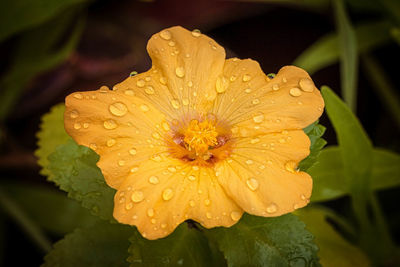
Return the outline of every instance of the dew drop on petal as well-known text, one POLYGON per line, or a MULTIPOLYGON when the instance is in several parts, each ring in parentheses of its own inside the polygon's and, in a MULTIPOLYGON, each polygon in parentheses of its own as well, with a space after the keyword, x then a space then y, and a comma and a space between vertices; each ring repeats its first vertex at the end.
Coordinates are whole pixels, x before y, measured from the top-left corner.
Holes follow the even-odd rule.
POLYGON ((188 178, 190 181, 195 181, 196 179, 197 178, 193 175, 189 175, 188 178))
POLYGON ((279 85, 278 84, 274 84, 272 87, 273 90, 275 91, 279 90, 279 85))
POLYGON ((138 166, 135 166, 131 168, 130 171, 132 173, 136 172, 140 169, 139 168, 138 166))
POLYGON ((113 146, 116 142, 116 140, 114 139, 109 139, 109 141, 108 139, 106 143, 107 145, 109 147, 113 146))
POLYGON ((239 221, 239 220, 241 217, 241 213, 238 211, 232 211, 230 215, 232 220, 235 221, 239 221))
POLYGON ((260 140, 259 138, 254 138, 250 140, 251 145, 252 144, 255 144, 261 141, 260 140))
POLYGON ((257 99, 253 99, 252 102, 252 104, 256 105, 260 103, 260 100, 256 98, 257 99))
POLYGON ((83 99, 83 95, 79 93, 77 93, 73 95, 74 98, 79 99, 83 99))
POLYGON ((191 33, 193 37, 200 37, 201 35, 201 34, 200 30, 196 29, 194 29, 191 33))
POLYGON ((145 81, 143 79, 139 79, 138 81, 137 79, 136 85, 139 87, 144 87, 145 85, 145 81))
POLYGON ((79 112, 76 110, 72 110, 70 113, 70 118, 74 119, 78 117, 79 116, 79 112))
POLYGON ((229 83, 226 77, 224 76, 219 76, 216 81, 216 90, 218 93, 222 93, 226 91, 229 85, 229 83))
POLYGON ((96 150, 97 149, 97 145, 95 143, 91 143, 90 145, 89 143, 89 148, 93 150, 96 150))
POLYGON ((209 212, 207 212, 206 215, 207 218, 210 219, 212 218, 212 214, 209 212))
POLYGON ((114 103, 109 106, 109 110, 113 115, 121 117, 125 115, 126 114, 128 110, 125 104, 124 104, 120 102, 115 102, 117 103, 114 103))
POLYGON ((296 87, 292 88, 291 88, 289 92, 290 95, 296 97, 300 96, 302 94, 300 89, 296 87))
POLYGON ((189 203, 190 206, 193 207, 195 206, 195 201, 194 200, 190 200, 189 203))
POLYGON ((74 129, 78 130, 82 127, 80 123, 74 123, 74 127, 73 125, 74 129))
POLYGON ((253 121, 256 123, 260 123, 264 121, 264 116, 263 114, 260 114, 253 116, 253 121))
POLYGON ((107 93, 109 90, 109 88, 108 87, 103 85, 103 87, 102 85, 99 89, 99 92, 103 93, 107 93))
POLYGON ((253 191, 257 190, 259 186, 259 182, 254 178, 249 178, 246 182, 248 187, 253 191))
POLYGON ((148 86, 145 88, 145 92, 150 95, 153 95, 155 92, 154 88, 152 86, 148 86))
POLYGON ((166 131, 169 131, 170 129, 170 127, 168 123, 167 122, 163 122, 162 124, 162 128, 166 131))
POLYGON ((160 81, 161 84, 166 85, 167 83, 167 79, 164 77, 160 77, 159 81, 160 81))
POLYGON ((123 166, 125 165, 125 161, 123 160, 119 160, 118 163, 118 165, 122 167, 123 166))
POLYGON ((111 120, 108 120, 104 121, 103 125, 105 129, 107 129, 111 130, 117 128, 117 125, 115 121, 110 119, 111 120))
POLYGON ((164 31, 160 32, 160 37, 165 40, 170 40, 172 36, 171 32, 168 30, 162 30, 164 31))
POLYGON ((134 191, 133 192, 131 196, 132 201, 136 203, 140 202, 144 199, 144 195, 142 191, 136 190, 134 191))
POLYGON ((278 207, 277 206, 275 203, 272 203, 268 205, 266 209, 267 212, 270 213, 274 213, 276 212, 278 207))
POLYGON ((164 190, 162 194, 162 198, 166 201, 170 200, 174 195, 174 193, 172 189, 168 188, 164 190))
POLYGON ((302 90, 306 92, 313 92, 314 88, 314 84, 313 84, 312 80, 311 80, 307 78, 304 78, 299 81, 299 85, 302 90))
POLYGON ((230 77, 230 81, 232 82, 236 80, 237 76, 233 75, 230 77))
POLYGON ((242 80, 245 82, 250 81, 251 77, 249 74, 244 74, 242 80))
POLYGON ((140 109, 144 112, 145 112, 149 111, 149 107, 147 105, 143 104, 140 106, 140 109))
POLYGON ((179 109, 180 105, 178 101, 179 100, 174 99, 172 100, 171 101, 171 105, 174 107, 172 108, 179 109))
POLYGON ((149 183, 154 184, 158 184, 159 182, 159 178, 156 176, 150 176, 149 179, 149 183))
POLYGON ((135 95, 134 94, 133 90, 128 89, 126 90, 125 90, 124 94, 125 92, 125 95, 131 96, 135 95))
POLYGON ((134 155, 138 154, 137 153, 137 150, 135 148, 131 148, 129 151, 129 154, 134 155))
POLYGON ((212 203, 211 202, 210 199, 205 199, 204 202, 205 205, 208 206, 212 203))
POLYGON ((147 214, 149 217, 153 217, 154 215, 154 210, 150 208, 150 209, 147 210, 147 214))
POLYGON ((185 75, 185 69, 182 67, 177 67, 175 71, 176 76, 180 78, 183 78, 185 75))
POLYGON ((87 129, 90 125, 89 123, 83 123, 83 128, 87 129))

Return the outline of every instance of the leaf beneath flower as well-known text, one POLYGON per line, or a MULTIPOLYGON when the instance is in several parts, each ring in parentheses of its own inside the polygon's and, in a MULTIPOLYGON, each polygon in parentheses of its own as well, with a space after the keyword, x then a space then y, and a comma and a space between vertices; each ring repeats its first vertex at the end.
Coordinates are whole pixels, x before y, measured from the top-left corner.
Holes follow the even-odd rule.
POLYGON ((305 229, 305 224, 299 220, 296 216, 289 214, 280 217, 266 218, 253 216, 245 214, 239 223, 230 228, 217 228, 209 230, 206 234, 217 243, 219 248, 224 254, 229 266, 318 266, 317 247, 313 241, 313 235, 305 229))
POLYGON ((302 171, 306 171, 313 165, 317 162, 319 153, 326 144, 327 143, 322 137, 326 129, 323 125, 317 123, 319 122, 317 121, 312 124, 304 129, 303 129, 309 138, 311 142, 310 147, 310 153, 308 157, 301 161, 299 165, 299 169, 302 171))
POLYGON ((130 265, 126 261, 128 254, 129 243, 127 236, 131 235, 135 230, 131 227, 118 224, 112 224, 102 221, 99 222, 99 223, 92 227, 85 229, 77 229, 72 233, 65 236, 65 238, 55 244, 54 249, 45 256, 45 262, 41 267, 49 267, 56 266, 60 267, 81 266, 113 266, 117 267, 130 265))

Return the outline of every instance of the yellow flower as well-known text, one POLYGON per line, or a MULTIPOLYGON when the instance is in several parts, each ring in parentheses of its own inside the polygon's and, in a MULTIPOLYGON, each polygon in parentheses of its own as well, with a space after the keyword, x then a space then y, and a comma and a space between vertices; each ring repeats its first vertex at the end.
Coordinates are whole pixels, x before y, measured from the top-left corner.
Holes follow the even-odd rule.
POLYGON ((204 227, 231 226, 239 220, 244 212, 265 217, 282 215, 308 204, 312 188, 312 178, 306 173, 296 170, 297 164, 308 155, 310 142, 302 129, 318 119, 322 113, 324 105, 322 97, 307 73, 302 69, 292 66, 283 67, 273 80, 266 76, 257 62, 249 59, 225 59, 225 50, 213 40, 196 30, 191 32, 181 27, 172 27, 152 36, 148 43, 147 49, 153 63, 152 68, 146 72, 130 77, 110 90, 104 86, 96 91, 73 93, 66 98, 65 129, 80 144, 90 147, 101 156, 98 164, 108 185, 118 191, 115 195, 114 216, 119 222, 136 226, 143 236, 149 239, 155 239, 167 236, 183 221, 191 219, 201 223, 204 227))

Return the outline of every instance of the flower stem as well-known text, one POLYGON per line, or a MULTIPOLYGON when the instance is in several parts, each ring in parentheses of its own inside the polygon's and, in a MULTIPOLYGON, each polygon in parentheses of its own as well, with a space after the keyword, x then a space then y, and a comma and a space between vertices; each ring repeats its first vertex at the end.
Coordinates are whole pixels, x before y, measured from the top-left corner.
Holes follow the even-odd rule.
POLYGON ((42 231, 26 214, 17 203, 12 200, 4 191, 0 186, 0 205, 3 209, 5 213, 9 215, 26 233, 39 248, 45 253, 49 252, 51 249, 51 244, 50 240, 46 237, 42 231))

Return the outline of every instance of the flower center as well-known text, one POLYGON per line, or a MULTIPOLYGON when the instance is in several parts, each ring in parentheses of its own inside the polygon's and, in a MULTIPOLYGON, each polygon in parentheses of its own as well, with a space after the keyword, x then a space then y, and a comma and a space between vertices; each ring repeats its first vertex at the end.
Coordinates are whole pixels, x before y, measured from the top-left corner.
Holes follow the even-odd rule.
POLYGON ((189 125, 184 132, 184 137, 183 141, 184 141, 189 151, 194 151, 197 157, 207 152, 211 148, 217 145, 218 143, 217 139, 218 133, 215 126, 209 120, 205 120, 201 122, 195 119, 190 121, 189 125))
POLYGON ((193 165, 206 166, 211 166, 218 161, 228 158, 231 152, 230 135, 227 127, 223 126, 218 122, 214 116, 209 116, 204 119, 192 119, 186 126, 178 127, 172 132, 171 141, 168 142, 170 155, 183 161, 193 165))

